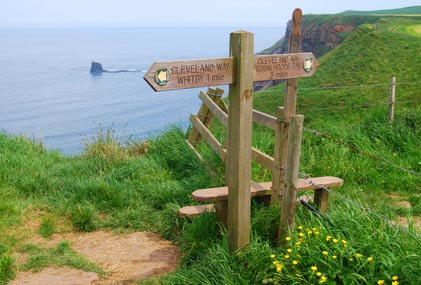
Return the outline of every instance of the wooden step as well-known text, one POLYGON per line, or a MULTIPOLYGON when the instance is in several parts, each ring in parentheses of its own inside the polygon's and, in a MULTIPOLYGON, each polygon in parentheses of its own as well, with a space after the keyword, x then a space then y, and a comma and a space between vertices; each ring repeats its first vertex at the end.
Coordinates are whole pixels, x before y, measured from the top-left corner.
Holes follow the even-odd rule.
POLYGON ((215 210, 215 205, 213 204, 204 204, 206 205, 201 205, 187 206, 180 208, 178 212, 181 217, 187 217, 192 218, 200 215, 205 212, 214 212, 215 210))
MULTIPOLYGON (((337 187, 343 185, 343 180, 339 178, 330 176, 323 177, 319 177, 304 179, 298 179, 298 191, 319 189, 321 186, 329 188, 330 187, 337 187)), ((194 200, 203 202, 208 201, 228 200, 228 188, 226 185, 225 187, 221 187, 202 189, 197 190, 192 193, 192 197, 194 200)), ((251 186, 251 196, 264 196, 271 195, 272 182, 265 182, 263 183, 253 183, 251 186)))

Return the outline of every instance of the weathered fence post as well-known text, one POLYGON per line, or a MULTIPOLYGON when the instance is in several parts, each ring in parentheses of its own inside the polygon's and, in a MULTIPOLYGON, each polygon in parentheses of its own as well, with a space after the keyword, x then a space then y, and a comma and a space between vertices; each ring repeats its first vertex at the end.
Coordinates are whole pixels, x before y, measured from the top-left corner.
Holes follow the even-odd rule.
MULTIPOLYGON (((281 152, 279 156, 279 163, 274 163, 279 165, 279 170, 277 173, 278 177, 273 177, 273 183, 276 187, 272 188, 271 204, 280 203, 283 190, 284 175, 285 175, 286 158, 288 135, 289 124, 284 122, 283 127, 282 136, 281 140, 283 140, 281 152)), ((289 120, 290 116, 296 114, 296 103, 298 80, 297 78, 286 79, 286 87, 284 99, 284 103, 283 122, 289 120)), ((301 37, 300 26, 302 18, 302 10, 298 8, 294 10, 292 18, 293 18, 294 26, 293 30, 290 35, 288 53, 299 53, 301 50, 301 37)))
POLYGON ((301 144, 302 138, 304 115, 294 115, 290 117, 290 126, 288 140, 288 148, 286 162, 284 189, 281 212, 280 225, 278 237, 278 245, 285 245, 285 238, 288 231, 288 227, 292 226, 294 222, 295 209, 296 203, 296 194, 298 187, 298 178, 300 162, 301 144))
POLYGON ((392 77, 390 83, 390 88, 389 107, 389 118, 390 124, 393 124, 394 120, 394 107, 395 103, 396 85, 396 77, 392 77))
POLYGON ((253 38, 253 34, 245 31, 237 31, 230 34, 230 56, 234 58, 234 84, 230 84, 229 89, 229 111, 228 134, 227 157, 227 166, 228 204, 228 239, 230 251, 232 252, 248 244, 250 240, 250 212, 251 196, 250 192, 251 182, 251 157, 252 123, 253 85, 253 61, 254 57, 253 38))

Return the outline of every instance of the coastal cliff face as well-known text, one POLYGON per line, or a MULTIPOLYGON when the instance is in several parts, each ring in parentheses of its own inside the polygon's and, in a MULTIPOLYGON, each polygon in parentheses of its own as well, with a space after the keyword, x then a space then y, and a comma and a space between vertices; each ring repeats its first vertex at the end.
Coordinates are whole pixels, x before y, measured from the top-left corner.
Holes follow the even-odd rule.
MULTIPOLYGON (((334 49, 344 41, 350 33, 351 33, 360 25, 364 23, 375 23, 380 18, 373 16, 349 16, 338 14, 336 15, 304 15, 301 26, 302 42, 302 52, 312 52, 315 56, 317 58, 334 49)), ((283 54, 288 52, 288 40, 293 27, 293 20, 288 21, 285 36, 271 47, 260 52, 260 54, 283 54)), ((267 81, 265 82, 256 82, 255 87, 256 90, 261 90, 278 84, 282 81, 267 81)))

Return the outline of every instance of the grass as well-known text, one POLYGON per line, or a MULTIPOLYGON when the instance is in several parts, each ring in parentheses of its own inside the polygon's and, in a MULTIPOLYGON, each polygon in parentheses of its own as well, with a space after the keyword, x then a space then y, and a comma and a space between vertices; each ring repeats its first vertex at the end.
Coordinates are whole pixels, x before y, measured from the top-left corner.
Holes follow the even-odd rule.
MULTIPOLYGON (((349 37, 339 48, 320 59, 320 67, 312 78, 299 80, 298 112, 305 115, 306 128, 320 130, 333 139, 324 138, 309 132, 304 133, 300 172, 314 176, 330 175, 342 177, 346 184, 329 197, 330 206, 325 219, 318 218, 301 206, 297 207, 296 227, 291 229, 287 247, 275 247, 279 209, 252 202, 252 236, 250 246, 232 255, 228 250, 226 233, 216 221, 216 215, 209 213, 190 221, 177 216, 179 206, 194 204, 189 195, 195 189, 224 185, 225 166, 205 143, 197 146, 205 160, 202 164, 184 141, 187 134, 175 127, 145 142, 123 142, 110 130, 104 130, 91 138, 82 155, 66 157, 57 152, 45 151, 42 144, 25 138, 0 134, 0 284, 6 284, 20 270, 39 270, 50 265, 74 267, 104 273, 99 266, 88 262, 73 251, 68 242, 45 248, 32 244, 33 237, 48 238, 55 233, 101 230, 156 232, 180 245, 184 255, 181 266, 175 273, 145 281, 139 284, 319 284, 376 284, 382 283, 417 284, 421 266, 420 234, 411 223, 407 229, 389 226, 388 222, 398 217, 420 215, 421 178, 372 156, 377 156, 416 173, 421 173, 421 130, 420 85, 398 84, 397 102, 412 101, 396 105, 396 122, 391 126, 387 120, 387 106, 381 104, 387 101, 390 76, 397 76, 398 83, 421 82, 419 66, 421 38, 389 28, 398 24, 392 21, 377 29, 370 25, 363 26, 349 37), (409 211, 395 204, 392 195, 411 203, 409 211), (27 263, 18 264, 14 257, 18 252, 29 255, 27 263), (338 89, 319 88, 339 85, 354 87, 338 89), (367 103, 377 105, 362 108, 367 103), (373 210, 367 212, 358 206, 373 210)), ((255 108, 274 114, 281 103, 284 85, 255 95, 255 108)), ((273 156, 274 136, 272 131, 255 126, 252 145, 273 156)), ((253 181, 269 181, 272 174, 253 163, 253 181)), ((226 132, 220 125, 214 124, 213 131, 218 139, 224 140, 226 132)), ((405 20, 405 26, 413 26, 414 22, 405 20)))

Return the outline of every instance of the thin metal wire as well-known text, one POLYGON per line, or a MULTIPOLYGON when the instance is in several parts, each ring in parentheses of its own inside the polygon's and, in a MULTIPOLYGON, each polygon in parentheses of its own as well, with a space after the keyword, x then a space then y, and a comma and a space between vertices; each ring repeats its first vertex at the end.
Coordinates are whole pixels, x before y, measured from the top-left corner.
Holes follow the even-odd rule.
POLYGON ((339 139, 336 139, 328 135, 315 130, 312 130, 304 128, 304 131, 315 135, 324 138, 328 139, 334 142, 347 147, 359 153, 367 156, 373 159, 378 160, 389 165, 413 175, 421 176, 421 173, 416 172, 412 170, 407 169, 389 160, 369 153, 358 148, 354 145, 345 142, 339 139))

